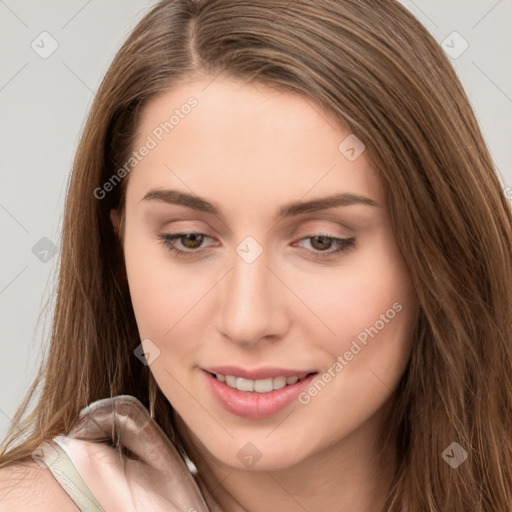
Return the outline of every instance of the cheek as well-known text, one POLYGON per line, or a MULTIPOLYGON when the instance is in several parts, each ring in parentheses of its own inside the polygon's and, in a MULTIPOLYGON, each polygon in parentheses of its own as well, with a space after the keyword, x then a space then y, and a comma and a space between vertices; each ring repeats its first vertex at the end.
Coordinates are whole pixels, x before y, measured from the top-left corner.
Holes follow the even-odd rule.
POLYGON ((325 329, 322 336, 314 335, 314 330, 310 330, 309 338, 315 340, 323 365, 317 379, 299 397, 305 421, 309 418, 321 418, 325 434, 323 441, 319 439, 317 448, 322 448, 345 436, 371 418, 388 400, 402 377, 407 366, 413 341, 412 334, 417 308, 416 300, 405 265, 393 247, 384 244, 379 249, 360 257, 340 274, 337 280, 326 279, 319 283, 327 293, 310 295, 311 300, 322 319, 334 331, 335 335, 325 329))
POLYGON ((410 278, 405 264, 391 237, 384 233, 378 237, 374 237, 372 244, 345 257, 338 266, 324 267, 305 277, 294 281, 294 289, 316 316, 317 338, 321 331, 321 337, 331 350, 338 353, 349 349, 352 340, 361 333, 360 339, 364 344, 365 336, 370 339, 371 335, 365 329, 376 335, 375 328, 381 333, 389 333, 389 339, 404 338, 410 324, 410 318, 415 314, 415 297, 410 278))
MULTIPOLYGON (((400 380, 407 365, 412 345, 412 335, 417 309, 417 301, 406 266, 396 246, 383 237, 380 244, 374 245, 374 250, 363 253, 350 265, 338 282, 324 283, 329 290, 323 306, 317 296, 317 306, 337 336, 323 336, 324 344, 322 348, 331 355, 320 377, 331 390, 318 399, 318 405, 336 396, 340 403, 354 412, 373 411, 384 403, 400 380)), ((311 388, 311 396, 320 395, 319 391, 311 388)), ((333 422, 337 415, 333 412, 333 422)), ((316 388, 323 389, 320 383, 316 388)))
POLYGON ((187 317, 194 316, 188 314, 206 292, 208 288, 208 280, 197 277, 192 278, 189 272, 183 271, 182 267, 177 264, 173 264, 168 250, 157 240, 148 235, 134 231, 127 234, 125 241, 125 259, 129 286, 132 303, 137 323, 141 337, 151 338, 163 343, 176 337, 176 333, 186 328, 191 333, 191 327, 187 322, 187 317))
MULTIPOLYGON (((356 252, 349 257, 336 269, 317 274, 311 281, 312 286, 302 288, 302 292, 312 310, 323 320, 323 326, 316 320, 309 323, 309 338, 317 341, 316 346, 323 354, 323 368, 319 378, 325 385, 320 382, 304 396, 304 403, 314 399, 326 415, 329 410, 328 402, 334 398, 352 411, 373 411, 384 402, 398 383, 404 372, 408 361, 412 344, 412 332, 416 318, 417 302, 407 268, 392 238, 383 234, 369 250, 356 252), (323 388, 328 388, 329 392, 323 393, 323 388)), ((336 421, 336 412, 332 411, 332 421, 336 421)))

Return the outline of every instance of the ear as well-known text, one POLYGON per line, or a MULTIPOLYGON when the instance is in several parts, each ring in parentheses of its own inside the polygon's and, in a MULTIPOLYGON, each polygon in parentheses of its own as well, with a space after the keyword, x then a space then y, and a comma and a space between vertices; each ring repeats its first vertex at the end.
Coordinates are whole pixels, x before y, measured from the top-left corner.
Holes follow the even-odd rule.
POLYGON ((119 230, 121 217, 119 211, 113 208, 110 212, 110 217, 114 231, 119 238, 120 235, 119 230))

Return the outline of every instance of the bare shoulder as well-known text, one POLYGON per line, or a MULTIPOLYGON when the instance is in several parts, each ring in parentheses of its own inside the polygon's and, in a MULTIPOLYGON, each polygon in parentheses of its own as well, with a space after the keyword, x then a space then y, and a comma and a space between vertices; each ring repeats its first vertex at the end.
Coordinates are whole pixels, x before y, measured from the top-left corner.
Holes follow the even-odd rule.
POLYGON ((25 512, 58 510, 64 512, 80 512, 78 507, 59 484, 49 469, 40 467, 32 458, 28 457, 16 464, 0 468, 0 512, 17 512, 21 509, 25 512))

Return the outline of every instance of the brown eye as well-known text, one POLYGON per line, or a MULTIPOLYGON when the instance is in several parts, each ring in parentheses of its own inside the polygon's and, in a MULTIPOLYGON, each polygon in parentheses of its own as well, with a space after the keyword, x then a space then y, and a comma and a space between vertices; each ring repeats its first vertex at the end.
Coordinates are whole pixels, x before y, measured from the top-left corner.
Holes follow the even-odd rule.
POLYGON ((206 233, 196 232, 190 233, 162 234, 157 237, 167 249, 179 256, 185 257, 198 255, 207 249, 199 249, 201 246, 205 238, 210 238, 206 233), (177 246, 177 245, 181 246, 184 250, 177 246))
POLYGON ((310 240, 315 241, 314 244, 312 241, 311 245, 314 249, 322 251, 328 249, 333 245, 334 241, 334 239, 330 237, 322 236, 313 236, 315 237, 310 237, 310 240), (318 245, 317 243, 318 240, 318 245))
POLYGON ((341 238, 324 235, 314 235, 302 238, 300 241, 308 241, 312 249, 308 249, 316 258, 333 258, 337 255, 339 256, 349 251, 355 247, 355 237, 347 238, 341 238))
POLYGON ((191 249, 195 249, 200 247, 205 235, 200 233, 190 233, 188 234, 182 234, 179 238, 185 248, 191 249), (187 242, 184 243, 185 239, 187 242))

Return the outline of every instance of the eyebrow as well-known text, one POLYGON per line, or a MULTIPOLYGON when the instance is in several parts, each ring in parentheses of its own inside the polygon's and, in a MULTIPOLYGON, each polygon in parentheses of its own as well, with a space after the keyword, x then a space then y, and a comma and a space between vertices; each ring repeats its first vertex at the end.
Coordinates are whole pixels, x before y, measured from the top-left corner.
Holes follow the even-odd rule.
MULTIPOLYGON (((382 206, 374 200, 370 198, 356 194, 348 193, 340 193, 308 201, 298 201, 289 203, 281 207, 278 212, 277 218, 281 219, 296 216, 302 214, 320 211, 339 206, 349 206, 359 204, 378 208, 382 206)), ((157 201, 169 204, 180 205, 199 211, 216 215, 222 218, 222 215, 220 207, 198 196, 175 190, 153 189, 148 192, 141 201, 157 201)))

